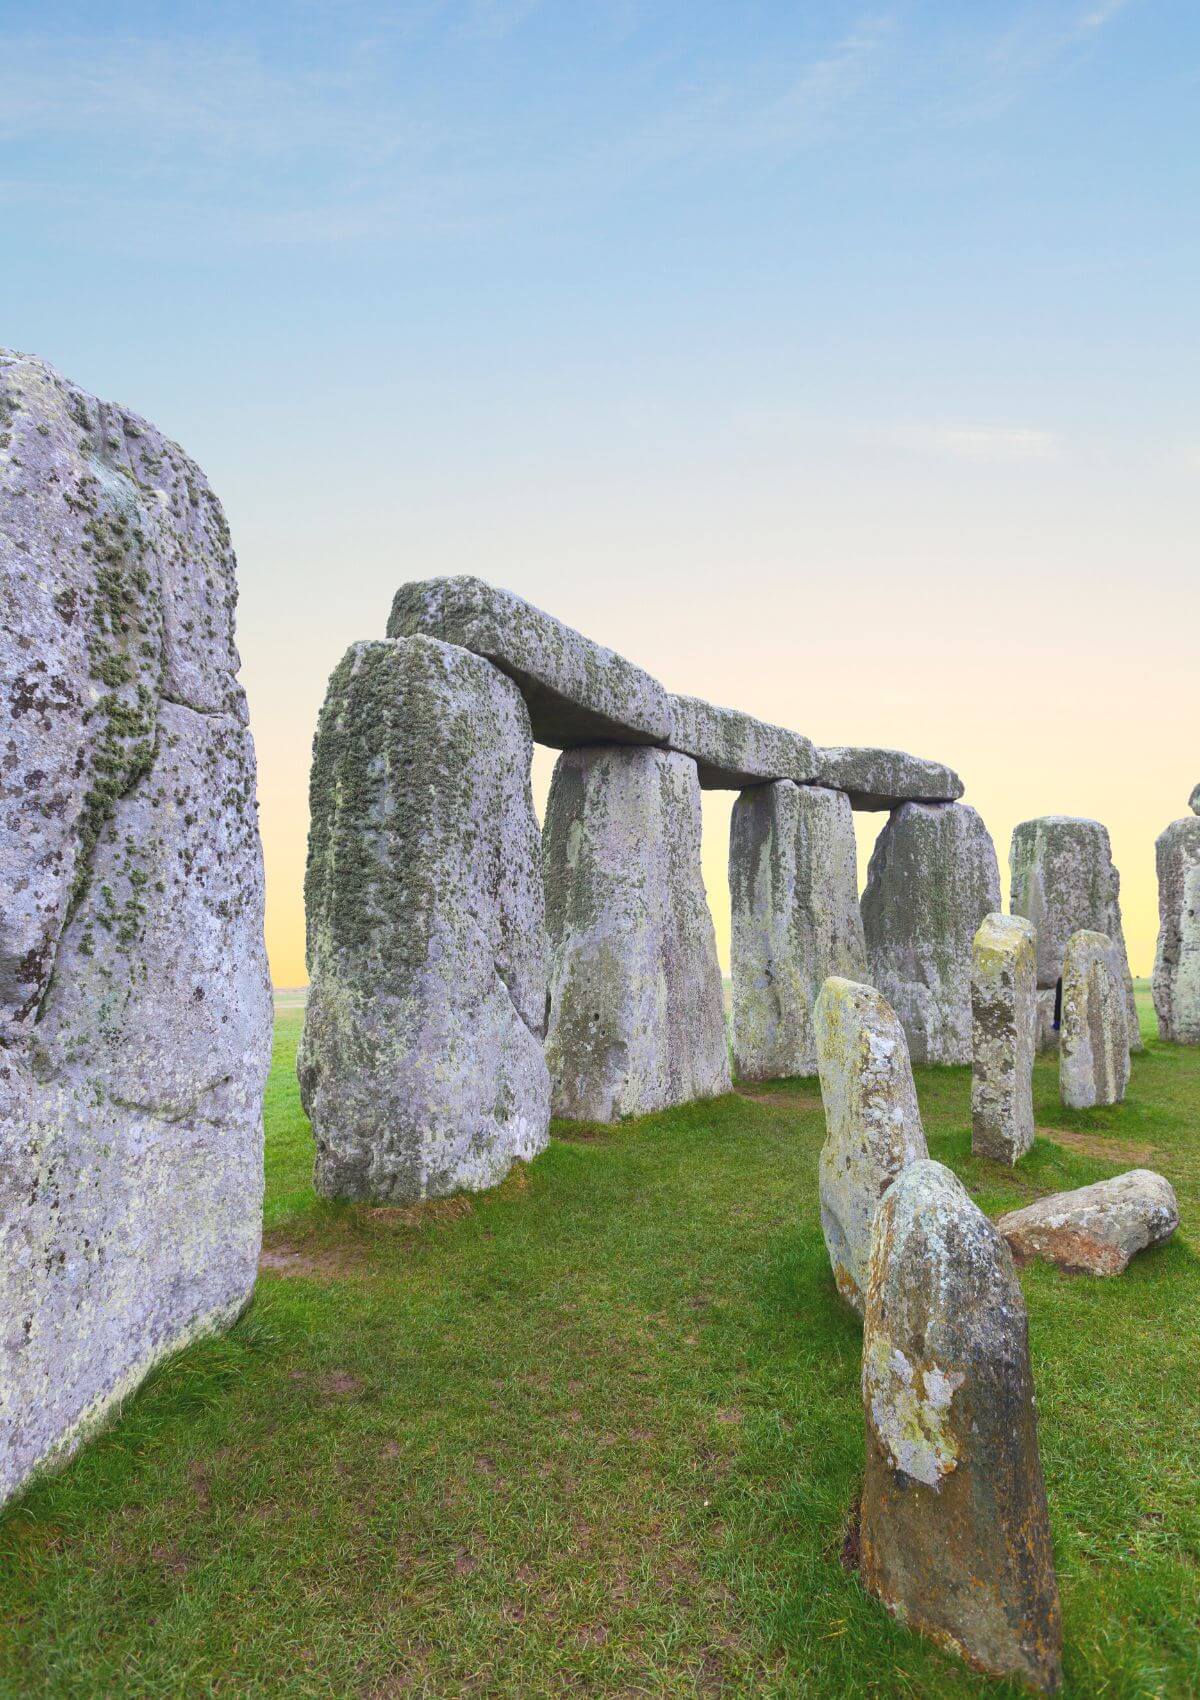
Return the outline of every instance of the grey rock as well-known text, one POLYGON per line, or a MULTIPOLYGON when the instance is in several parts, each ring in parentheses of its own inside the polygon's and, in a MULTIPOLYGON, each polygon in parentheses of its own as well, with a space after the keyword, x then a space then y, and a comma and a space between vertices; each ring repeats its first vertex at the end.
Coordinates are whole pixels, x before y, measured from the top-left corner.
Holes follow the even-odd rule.
POLYGON ((735 1071, 743 1079, 763 1079, 812 1074, 817 1062, 811 1010, 822 985, 831 974, 862 980, 867 966, 857 894, 857 871, 853 818, 846 794, 782 781, 745 790, 736 801, 731 818, 729 865, 732 931, 733 1041, 735 1071))
POLYGON ((996 1225, 1020 1262, 1038 1257, 1071 1272, 1107 1276, 1122 1274, 1135 1254, 1170 1239, 1180 1223, 1175 1191, 1165 1177, 1151 1170, 1137 1169, 1079 1189, 1053 1194, 1001 1217, 996 1225))
POLYGON ((549 946, 549 1006, 546 1054, 552 1079, 554 1113, 567 1118, 608 1122, 727 1092, 730 1082, 721 980, 700 862, 701 810, 695 762, 680 754, 610 744, 566 751, 556 765, 545 814, 543 852, 549 946))
POLYGON ((1187 1045, 1200 1043, 1200 820, 1191 815, 1169 825, 1156 841, 1160 921, 1152 985, 1160 1038, 1187 1045))
POLYGON ((1033 925, 1022 917, 994 913, 985 917, 974 940, 972 962, 973 1071, 972 1076, 972 1149, 974 1154, 1013 1165, 1034 1144, 1035 1132, 1032 1095, 1032 1081, 1039 1017, 1036 976, 1036 933, 1033 925))
POLYGON ((1060 1092, 1064 1105, 1078 1109, 1120 1102, 1124 1097, 1130 1071, 1127 1009, 1121 979, 1121 955, 1111 940, 1101 932, 1081 930, 1069 938, 1063 969, 1062 1006, 1059 1058, 1060 1092))
POLYGON ((815 754, 811 741, 800 734, 761 721, 738 710, 718 707, 693 696, 671 696, 671 747, 696 760, 701 788, 736 789, 777 780, 808 781, 815 773, 815 754))
POLYGON ((353 645, 331 678, 314 745, 309 853, 305 889, 310 989, 298 1066, 301 1094, 317 1143, 316 1186, 326 1197, 403 1204, 497 1184, 518 1159, 532 1159, 548 1140, 549 1082, 542 1050, 545 995, 544 905, 529 775, 532 746, 528 715, 517 687, 488 662, 456 646, 421 637, 353 645))
POLYGON ((1191 794, 1189 801, 1189 806, 1193 813, 1200 815, 1200 784, 1197 784, 1191 794))
POLYGON ((870 747, 837 747, 816 749, 816 783, 847 792, 855 810, 890 811, 905 801, 939 802, 956 800, 962 796, 964 787, 958 775, 945 765, 894 750, 870 747))
POLYGON ((873 1222, 880 1198, 902 1168, 928 1154, 903 1028, 883 998, 875 989, 833 976, 825 982, 815 1005, 814 1020, 821 1089, 827 1131, 819 1162, 819 1188, 822 1228, 838 1292, 861 1314, 865 1301, 873 1222))
POLYGON ((1036 1049, 1039 1054, 1058 1050, 1059 1042, 1059 1028, 1055 1021, 1058 1007, 1058 993, 1056 988, 1038 988, 1037 995, 1036 1049))
POLYGON ((876 1217, 864 1327, 862 1380, 867 1446, 861 1517, 862 1580, 894 1616, 982 1671, 1052 1693, 1061 1682, 1062 1627, 1038 1439, 1024 1300, 1006 1243, 949 1170, 928 1159, 905 1168, 885 1195, 876 1217))
POLYGON ((518 597, 472 576, 415 581, 401 586, 394 599, 386 634, 393 639, 423 634, 462 647, 490 661, 518 684, 528 706, 533 735, 538 741, 559 749, 594 741, 666 745, 671 735, 671 706, 666 690, 646 672, 518 597))
POLYGON ((871 980, 894 1008, 904 1027, 914 1063, 965 1064, 972 1060, 971 957, 973 939, 984 917, 1000 907, 999 873, 994 848, 980 815, 966 805, 906 803, 893 813, 876 842, 861 903, 871 980))
POLYGON ((236 565, 223 512, 198 467, 145 419, 88 395, 38 359, 0 351, 0 715, 4 722, 0 820, 0 1501, 16 1490, 39 1465, 64 1456, 167 1353, 234 1318, 252 1293, 261 1233, 263 1095, 273 1016, 263 936, 263 880, 255 801, 255 765, 233 634, 236 565))

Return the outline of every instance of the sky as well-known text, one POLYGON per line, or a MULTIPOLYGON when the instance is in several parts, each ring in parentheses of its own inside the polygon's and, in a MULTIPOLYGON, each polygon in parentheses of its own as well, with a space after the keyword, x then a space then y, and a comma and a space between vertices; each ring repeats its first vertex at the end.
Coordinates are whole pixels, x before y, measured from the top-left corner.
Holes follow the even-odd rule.
MULTIPOLYGON (((952 763, 994 836, 1004 872, 1013 823, 1049 811, 1097 817, 1111 828, 1134 972, 1149 972, 1157 924, 1153 841, 1199 781, 1197 512, 1200 505, 1200 10, 1192 0, 981 0, 872 6, 709 0, 439 0, 170 5, 0 3, 0 339, 156 421, 200 462, 226 507, 240 561, 239 640, 259 759, 271 960, 277 985, 303 982, 303 868, 311 738, 328 675, 350 641, 382 635, 394 588, 406 579, 470 571, 517 592, 647 667, 669 687, 737 706, 828 743, 881 743, 952 763)), ((705 875, 723 958, 728 949, 727 793, 705 794, 705 875)), ((883 815, 856 816, 863 867, 883 815)), ((534 795, 543 798, 553 756, 537 753, 534 795)))

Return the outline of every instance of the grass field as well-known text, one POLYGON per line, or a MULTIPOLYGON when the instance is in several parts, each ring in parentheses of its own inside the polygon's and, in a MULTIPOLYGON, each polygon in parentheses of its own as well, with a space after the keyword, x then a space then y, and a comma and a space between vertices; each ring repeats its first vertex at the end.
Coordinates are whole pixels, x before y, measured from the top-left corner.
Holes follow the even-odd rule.
MULTIPOLYGON (((292 1064, 303 1012, 281 1010, 267 1104, 266 1265, 253 1307, 229 1337, 200 1344, 171 1361, 62 1475, 41 1481, 0 1524, 0 1692, 7 1696, 774 1696, 1005 1694, 895 1626, 840 1565, 844 1525, 862 1466, 858 1322, 836 1299, 819 1231, 815 1173, 823 1127, 816 1082, 794 1082, 609 1129, 559 1128, 549 1151, 491 1195, 404 1212, 321 1205, 311 1191, 312 1140, 298 1104, 292 1064)), ((1066 1622, 1066 1692, 1075 1697, 1200 1694, 1200 1269, 1195 1252, 1200 1186, 1200 1053, 1150 1044, 1122 1108, 1073 1114, 1059 1107, 1053 1062, 1037 1066, 1038 1145, 1015 1174, 970 1158, 968 1070, 917 1071, 932 1154, 954 1166, 987 1211, 1147 1162, 1173 1179, 1184 1215, 1181 1234, 1112 1282, 1067 1277, 1039 1265, 1025 1270, 1044 1459, 1066 1622)))

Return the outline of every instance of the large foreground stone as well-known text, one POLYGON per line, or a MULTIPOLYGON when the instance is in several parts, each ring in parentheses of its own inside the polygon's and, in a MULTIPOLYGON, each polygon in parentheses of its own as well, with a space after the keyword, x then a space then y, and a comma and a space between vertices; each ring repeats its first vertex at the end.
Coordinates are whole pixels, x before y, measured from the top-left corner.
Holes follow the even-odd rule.
POLYGON ((545 814, 543 856, 550 951, 547 1050, 556 1115, 607 1122, 726 1092, 730 1083, 720 972, 700 864, 700 799, 695 762, 679 754, 620 746, 591 746, 565 752, 556 765, 545 814))
POLYGON ((742 1079, 780 1078, 814 1073, 817 1059, 811 1012, 823 982, 833 974, 862 980, 867 967, 857 893, 857 872, 853 818, 846 794, 783 781, 743 791, 731 816, 729 869, 731 901, 734 1065, 742 1079))
POLYGON ((976 1154, 1012 1165, 1033 1146, 1035 1135, 1032 1094, 1032 1080, 1039 1015, 1036 976, 1036 933, 1030 921, 997 913, 986 917, 974 939, 972 965, 973 1068, 972 1079, 972 1150, 976 1154))
POLYGON ((517 683, 526 700, 535 739, 558 749, 593 741, 666 745, 671 733, 671 706, 666 690, 651 676, 610 649, 596 643, 517 596, 470 576, 415 581, 401 586, 394 599, 387 630, 390 639, 426 635, 469 650, 489 660, 517 683))
POLYGON ((1059 1053, 1060 1092, 1064 1105, 1078 1109, 1117 1103, 1123 1099, 1130 1072, 1127 1007, 1121 980, 1122 956, 1104 933, 1082 930, 1069 939, 1063 969, 1062 1010, 1059 1053))
POLYGON ((1138 1252, 1166 1241, 1180 1224, 1175 1192, 1164 1176, 1141 1168, 1079 1189, 1053 1194, 1001 1217, 997 1224, 1019 1261, 1037 1257, 1071 1272, 1107 1276, 1121 1274, 1138 1252))
POLYGON ((803 782, 812 778, 817 767, 812 742, 801 734, 761 721, 738 710, 715 706, 699 698, 676 695, 670 698, 672 748, 696 760, 701 788, 737 789, 782 779, 803 782))
POLYGON ((1200 1044, 1200 820, 1192 815, 1168 825, 1156 843, 1160 921, 1152 985, 1160 1038, 1179 1043, 1200 1044))
POLYGON ((906 801, 940 802, 957 800, 963 794, 964 786, 958 775, 947 766, 895 750, 870 747, 826 747, 815 750, 815 782, 848 793, 855 810, 890 811, 906 801))
POLYGON ((197 465, 145 420, 86 394, 37 359, 0 352, 0 972, 0 1501, 12 1494, 41 1462, 63 1455, 165 1354, 235 1317, 252 1293, 260 1241, 262 1185, 261 1103, 271 1041, 271 1002, 263 936, 263 880, 255 801, 255 767, 233 633, 236 565, 223 512, 197 465))
POLYGON ((894 812, 878 838, 870 863, 862 907, 870 978, 895 1010, 904 1027, 914 1062, 963 1065, 972 1059, 971 956, 974 937, 985 916, 1000 907, 999 872, 994 848, 980 815, 967 805, 906 803, 894 812))
POLYGON ((332 675, 314 746, 309 854, 305 889, 310 990, 298 1067, 302 1098, 317 1141, 316 1188, 327 1197, 399 1204, 490 1186, 547 1144, 550 1088, 541 1045, 545 1004, 544 919, 536 824, 529 785, 531 742, 528 716, 516 686, 489 663, 459 647, 420 638, 355 644, 332 675))
POLYGON ((823 1231, 838 1292, 861 1313, 864 1308, 873 1222, 880 1197, 903 1167, 928 1154, 903 1028, 883 998, 873 988, 833 976, 826 981, 816 1002, 814 1022, 821 1088, 827 1130, 819 1165, 820 1210, 823 1231))
POLYGON ((864 1328, 862 1381, 867 1440, 861 1528, 862 1580, 895 1616, 987 1673, 1053 1692, 1061 1680, 1061 1619, 1039 1450, 1024 1301, 1006 1243, 949 1170, 929 1160, 907 1166, 885 1195, 876 1218, 864 1328))
POLYGON ((1014 830, 1010 851, 1011 911, 1032 920, 1037 930, 1038 977, 1041 988, 1054 988, 1061 976, 1068 939, 1080 929, 1105 933, 1117 948, 1128 1013, 1131 1050, 1142 1048, 1119 903, 1120 878, 1112 860, 1108 830, 1098 821, 1062 816, 1045 816, 1019 823, 1014 830))

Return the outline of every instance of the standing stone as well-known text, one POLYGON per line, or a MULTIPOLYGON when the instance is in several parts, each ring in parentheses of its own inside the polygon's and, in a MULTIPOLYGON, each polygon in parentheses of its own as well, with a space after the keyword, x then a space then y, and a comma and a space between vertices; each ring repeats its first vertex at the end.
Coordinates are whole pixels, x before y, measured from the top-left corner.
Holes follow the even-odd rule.
POLYGON ((686 756, 643 747, 595 745, 565 751, 556 766, 546 808, 543 851, 549 957, 547 1056, 556 1116, 608 1122, 727 1092, 730 1082, 721 980, 700 862, 701 808, 696 763, 686 756))
POLYGON ((870 862, 862 909, 870 977, 902 1021, 914 1062, 963 1065, 972 1059, 971 958, 973 939, 985 915, 1000 907, 999 871, 994 848, 980 815, 967 805, 906 803, 892 814, 878 839, 870 862))
POLYGON ((1059 1054, 1060 1092, 1064 1105, 1078 1109, 1117 1103, 1123 1100, 1130 1072, 1126 1002, 1121 982, 1121 957, 1111 940, 1103 933, 1081 929, 1069 939, 1063 969, 1062 1017, 1059 1054))
POLYGON ((928 1155, 904 1032, 893 1011, 875 989, 833 976, 825 982, 815 1005, 814 1026, 827 1133, 818 1165, 822 1229, 839 1293, 861 1314, 864 1308, 873 1221, 880 1198, 903 1167, 928 1155))
POLYGON ((1007 1244, 948 1169, 928 1159, 908 1166, 886 1193, 876 1217, 864 1327, 862 1382, 867 1442, 861 1521, 862 1580, 894 1616, 980 1669, 1052 1693, 1061 1682, 1061 1618, 1038 1441, 1024 1302, 1007 1244))
POLYGON ((1035 928, 1025 918, 995 913, 986 917, 974 939, 972 966, 973 1061, 972 1088, 972 1149, 974 1154, 1013 1165, 1034 1144, 1035 1133, 1032 1094, 1032 1080, 1038 1019, 1035 928))
POLYGON ((1189 807, 1194 814, 1200 815, 1200 784, 1197 784, 1192 791, 1189 801, 1189 807))
POLYGON ((324 1196, 397 1205, 495 1185, 518 1159, 531 1159, 548 1143, 549 1085, 542 1049, 545 992, 543 900, 529 775, 532 744, 527 710, 515 685, 488 662, 448 643, 421 637, 353 645, 332 676, 314 744, 309 853, 305 889, 310 990, 298 1067, 301 1095, 317 1141, 316 1186, 324 1196))
POLYGON ((1142 1050, 1135 1000, 1124 937, 1119 899, 1120 879, 1112 860, 1108 830, 1098 821, 1061 816, 1045 816, 1019 823, 1014 830, 1010 851, 1011 911, 1032 921, 1037 929, 1038 979, 1041 988, 1053 990, 1061 977, 1068 939, 1080 929, 1105 933, 1117 948, 1127 1008, 1131 1050, 1142 1050))
POLYGON ((731 896, 734 1066, 742 1079, 767 1079, 812 1074, 817 1066, 811 1010, 822 985, 831 974, 862 980, 867 968, 858 896, 853 815, 845 793, 783 781, 742 791, 731 816, 729 871, 731 896))
POLYGON ((1051 1195, 1001 1217, 996 1225, 1019 1261, 1036 1257, 1074 1273, 1088 1273, 1102 1277, 1122 1274, 1135 1254, 1168 1240, 1180 1224, 1175 1191, 1165 1176, 1140 1168, 1091 1185, 1051 1195))
POLYGON ((237 568, 224 515, 198 466, 146 420, 88 395, 36 358, 0 351, 0 749, 0 1502, 45 1461, 63 1457, 162 1357, 236 1317, 252 1293, 261 1236, 263 1091, 273 1017, 263 935, 263 878, 255 799, 255 763, 233 632, 237 568))
POLYGON ((1152 985, 1160 1038, 1177 1043, 1200 1044, 1200 820, 1192 814, 1169 825, 1156 841, 1160 923, 1152 985))

